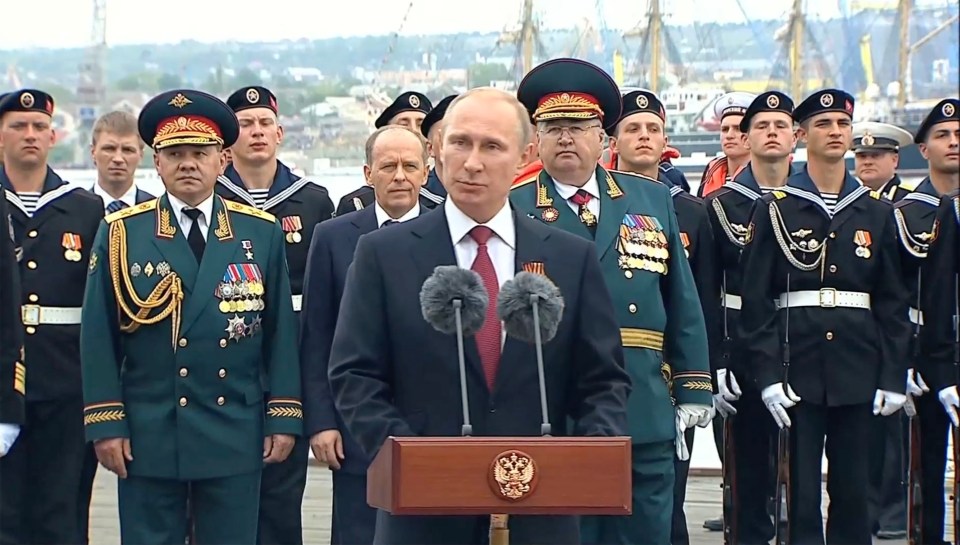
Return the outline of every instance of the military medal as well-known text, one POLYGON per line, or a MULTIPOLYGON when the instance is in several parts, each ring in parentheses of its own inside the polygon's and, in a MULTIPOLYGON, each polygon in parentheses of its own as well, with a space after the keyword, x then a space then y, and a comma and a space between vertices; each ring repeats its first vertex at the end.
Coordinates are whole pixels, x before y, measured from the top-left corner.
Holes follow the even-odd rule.
POLYGON ((158 263, 156 269, 157 274, 161 276, 168 276, 171 272, 171 267, 167 262, 163 261, 158 263))
POLYGON ((293 216, 289 216, 281 218, 281 225, 284 232, 286 233, 285 238, 288 243, 293 244, 301 242, 302 237, 299 231, 303 228, 300 216, 297 215, 293 216))
POLYGON ((246 326, 244 322, 244 318, 235 314, 234 317, 228 320, 228 324, 225 330, 229 335, 229 340, 236 340, 239 342, 240 338, 246 336, 246 326))
POLYGON ((543 221, 548 222, 553 222, 558 219, 559 213, 556 208, 551 207, 544 210, 541 215, 543 221))
POLYGON ((248 260, 253 260, 252 242, 249 240, 242 240, 241 243, 243 249, 246 250, 245 255, 248 260))
POLYGON ((579 216, 582 222, 589 227, 596 225, 597 221, 595 214, 588 209, 584 203, 580 210, 579 216))
POLYGON ((855 252, 856 256, 866 259, 870 259, 871 253, 869 247, 872 243, 869 231, 863 230, 857 230, 854 237, 854 241, 857 245, 855 252))
POLYGON ((229 313, 231 310, 231 306, 229 302, 225 300, 221 300, 221 301, 218 306, 219 309, 221 313, 229 313))
POLYGON ((79 262, 82 256, 79 250, 82 246, 80 237, 78 234, 70 233, 64 233, 62 239, 62 245, 65 249, 64 256, 66 260, 74 262, 79 262))
POLYGON ((141 267, 138 263, 134 263, 134 264, 130 266, 130 273, 131 277, 138 277, 141 273, 141 267))

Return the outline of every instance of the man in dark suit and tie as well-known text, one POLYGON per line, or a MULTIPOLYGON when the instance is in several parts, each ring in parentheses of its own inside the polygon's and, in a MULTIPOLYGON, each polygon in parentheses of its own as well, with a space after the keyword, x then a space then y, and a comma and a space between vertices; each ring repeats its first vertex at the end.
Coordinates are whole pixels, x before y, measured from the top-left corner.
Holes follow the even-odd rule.
POLYGON ((366 233, 418 217, 422 210, 417 193, 427 178, 427 156, 426 141, 412 130, 396 125, 389 125, 376 130, 367 140, 364 176, 377 196, 374 205, 320 224, 315 228, 308 256, 304 288, 304 310, 301 317, 301 363, 304 403, 305 431, 317 460, 333 469, 333 500, 331 545, 368 545, 373 542, 376 511, 366 502, 366 473, 370 460, 347 432, 336 410, 328 379, 328 363, 346 278, 359 238, 366 233))
MULTIPOLYGON (((447 112, 440 151, 448 197, 443 206, 414 221, 365 235, 358 243, 354 263, 348 274, 330 358, 329 378, 335 404, 352 436, 368 456, 374 457, 388 436, 460 436, 462 417, 456 338, 438 333, 423 319, 419 299, 420 287, 439 265, 456 265, 479 273, 491 301, 496 301, 500 286, 521 270, 539 270, 558 286, 566 305, 556 336, 544 346, 548 415, 555 435, 620 436, 626 434, 626 401, 631 386, 624 368, 619 327, 592 243, 516 213, 507 202, 513 176, 531 153, 529 115, 513 96, 498 90, 482 88, 468 91, 453 102, 447 112)), ((465 339, 467 366, 466 387, 473 430, 475 436, 539 436, 541 420, 535 347, 508 336, 503 342, 502 329, 493 304, 479 333, 465 339)), ((418 544, 486 544, 489 527, 489 516, 394 516, 378 511, 375 543, 383 545, 418 544)), ((510 517, 510 535, 513 545, 580 543, 577 517, 540 515, 510 517)))
POLYGON ((136 117, 124 111, 112 111, 99 118, 94 125, 92 132, 91 155, 98 174, 97 182, 89 190, 101 197, 104 202, 105 213, 109 214, 155 198, 153 195, 136 187, 134 180, 136 170, 143 159, 143 143, 139 137, 136 117))

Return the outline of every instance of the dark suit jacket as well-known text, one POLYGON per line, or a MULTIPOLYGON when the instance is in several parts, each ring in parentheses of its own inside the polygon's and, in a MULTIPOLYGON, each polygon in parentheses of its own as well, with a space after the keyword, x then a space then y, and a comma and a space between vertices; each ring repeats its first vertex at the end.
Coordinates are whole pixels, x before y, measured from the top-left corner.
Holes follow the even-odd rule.
POLYGON ((328 363, 346 278, 360 237, 378 228, 374 207, 367 207, 356 212, 320 223, 315 227, 307 258, 304 286, 303 311, 301 315, 301 364, 305 426, 305 433, 308 438, 324 430, 337 429, 342 433, 345 458, 340 470, 351 473, 365 473, 370 460, 351 437, 335 407, 328 379, 328 363))
MULTIPOLYGON (((347 279, 330 356, 329 379, 335 403, 353 437, 370 457, 376 454, 388 436, 460 436, 462 419, 456 336, 437 333, 422 317, 419 299, 420 288, 437 266, 457 264, 443 206, 414 220, 361 237, 347 279)), ((516 229, 516 272, 529 263, 542 263, 544 272, 559 288, 566 304, 556 337, 544 345, 548 412, 554 435, 626 436, 626 402, 631 387, 624 366, 619 327, 593 243, 513 212, 516 229)), ((474 337, 465 339, 469 406, 474 436, 539 436, 541 419, 535 346, 507 337, 492 393, 487 388, 474 337)), ((438 541, 431 518, 388 517, 378 520, 378 537, 386 543, 438 541)), ((548 543, 569 543, 577 532, 572 518, 559 525, 549 519, 517 517, 520 526, 535 526, 548 543)), ((444 532, 443 539, 452 543, 464 539, 471 521, 444 532)))

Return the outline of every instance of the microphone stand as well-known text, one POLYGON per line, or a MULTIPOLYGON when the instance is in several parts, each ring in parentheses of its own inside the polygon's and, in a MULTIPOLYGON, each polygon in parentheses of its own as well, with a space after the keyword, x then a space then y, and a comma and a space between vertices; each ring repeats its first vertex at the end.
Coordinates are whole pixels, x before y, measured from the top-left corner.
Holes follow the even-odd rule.
POLYGON ((463 424, 461 430, 461 435, 467 437, 472 435, 472 427, 470 419, 466 378, 464 346, 463 335, 462 312, 463 301, 460 299, 454 299, 452 303, 454 307, 457 332, 458 358, 461 392, 461 397, 463 417, 463 424))

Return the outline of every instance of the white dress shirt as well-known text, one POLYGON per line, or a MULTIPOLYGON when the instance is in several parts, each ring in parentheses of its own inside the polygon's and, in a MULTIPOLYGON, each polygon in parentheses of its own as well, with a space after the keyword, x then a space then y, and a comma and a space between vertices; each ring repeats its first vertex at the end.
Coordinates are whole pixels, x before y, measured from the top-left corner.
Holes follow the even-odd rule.
POLYGON ((116 199, 105 191, 105 190, 99 183, 95 183, 92 188, 91 191, 101 197, 104 203, 104 210, 114 201, 119 200, 129 207, 132 207, 136 205, 136 197, 137 189, 136 184, 132 184, 130 188, 118 199, 116 199))
MULTIPOLYGON (((185 203, 168 192, 167 195, 171 206, 181 228, 183 237, 186 239, 192 226, 193 220, 183 213, 184 208, 191 208, 185 203)), ((211 192, 211 195, 199 204, 196 208, 200 210, 201 214, 198 219, 202 236, 206 241, 213 210, 213 206, 215 194, 211 192)))
MULTIPOLYGON (((507 201, 499 211, 486 225, 495 233, 487 242, 487 249, 494 267, 500 287, 515 276, 516 233, 512 211, 507 201)), ((478 243, 468 234, 476 226, 481 225, 462 212, 450 198, 444 202, 444 211, 448 224, 458 266, 465 269, 471 269, 478 252, 478 243)))
MULTIPOLYGON (((384 223, 393 219, 379 204, 376 200, 374 205, 378 228, 382 227, 384 223)), ((417 202, 415 206, 410 210, 398 219, 396 221, 401 222, 401 223, 415 218, 419 216, 421 211, 419 202, 417 202)))
POLYGON ((574 212, 579 213, 579 206, 570 200, 579 190, 584 190, 592 197, 587 204, 587 209, 595 215, 599 221, 600 213, 600 192, 599 185, 594 172, 584 186, 580 187, 562 183, 554 179, 553 180, 557 191, 560 195, 574 212))

